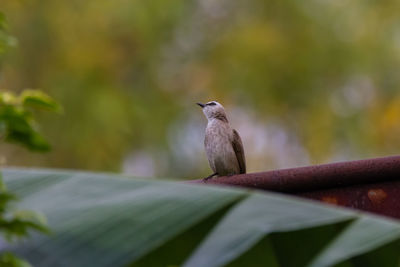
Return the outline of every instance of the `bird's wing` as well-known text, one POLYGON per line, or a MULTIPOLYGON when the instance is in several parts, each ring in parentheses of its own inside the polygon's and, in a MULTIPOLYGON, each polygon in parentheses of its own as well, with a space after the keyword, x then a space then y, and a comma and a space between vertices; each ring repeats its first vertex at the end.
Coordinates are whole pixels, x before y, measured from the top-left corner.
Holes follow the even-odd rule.
POLYGON ((233 129, 233 138, 232 145, 236 155, 237 160, 238 160, 240 171, 240 173, 246 173, 246 167, 244 151, 242 142, 240 137, 237 131, 233 129))

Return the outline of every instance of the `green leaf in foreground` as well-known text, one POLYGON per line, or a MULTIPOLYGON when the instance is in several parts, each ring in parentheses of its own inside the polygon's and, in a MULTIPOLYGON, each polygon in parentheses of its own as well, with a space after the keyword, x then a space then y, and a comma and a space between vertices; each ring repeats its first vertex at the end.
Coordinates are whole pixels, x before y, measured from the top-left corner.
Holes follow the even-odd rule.
MULTIPOLYGON (((400 224, 396 221, 283 195, 227 188, 151 180, 130 179, 115 175, 43 170, 20 170, 6 169, 4 174, 8 187, 22 198, 20 207, 40 211, 45 214, 52 232, 50 236, 35 235, 33 239, 7 248, 25 258, 35 266, 123 266, 131 263, 135 266, 179 266, 184 263, 188 266, 258 266, 262 263, 270 263, 276 266, 296 266, 295 262, 282 260, 282 254, 296 258, 296 253, 302 253, 309 247, 313 254, 303 258, 301 262, 311 262, 316 266, 329 266, 356 257, 358 262, 363 262, 363 256, 367 257, 378 249, 399 239, 398 232, 400 224), (291 234, 302 248, 281 251, 291 234), (273 233, 273 238, 268 237, 273 233)), ((384 260, 381 250, 379 256, 374 262, 375 266, 384 260)))
POLYGON ((324 206, 302 201, 298 202, 290 197, 284 198, 273 195, 266 195, 257 193, 238 204, 231 211, 208 236, 205 240, 184 266, 222 266, 239 256, 253 246, 265 236, 271 232, 292 231, 310 227, 348 220, 355 217, 353 213, 345 210, 328 209, 324 206))
POLYGON ((0 257, 0 266, 5 267, 32 267, 32 265, 31 265, 27 262, 14 256, 13 254, 9 253, 3 253, 0 257))
POLYGON ((83 173, 61 173, 4 171, 6 180, 10 189, 23 196, 21 207, 42 211, 46 216, 51 229, 54 235, 50 237, 39 236, 33 240, 15 248, 17 253, 22 255, 36 266, 121 266, 144 255, 213 213, 244 196, 242 192, 216 188, 195 187, 179 183, 155 182, 125 179, 104 175, 98 175, 83 173))
POLYGON ((384 221, 380 218, 376 218, 372 216, 363 217, 354 222, 324 249, 317 258, 316 257, 310 265, 310 267, 316 267, 331 266, 355 255, 358 255, 369 251, 373 248, 377 248, 394 240, 400 239, 400 225, 398 222, 384 221))
MULTIPOLYGON (((45 218, 37 213, 21 210, 13 210, 12 205, 17 198, 11 193, 7 189, 2 179, 1 172, 0 175, 0 231, 2 238, 9 242, 26 238, 32 230, 39 231, 46 234, 48 231, 45 225, 45 218)), ((10 253, 2 251, 0 254, 0 266, 9 267, 22 267, 31 266, 27 262, 10 253)))

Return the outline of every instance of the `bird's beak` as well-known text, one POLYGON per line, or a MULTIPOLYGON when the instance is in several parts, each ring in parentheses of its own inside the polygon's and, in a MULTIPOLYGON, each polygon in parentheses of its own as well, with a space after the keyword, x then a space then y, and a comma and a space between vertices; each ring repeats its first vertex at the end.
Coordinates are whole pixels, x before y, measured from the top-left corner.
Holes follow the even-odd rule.
POLYGON ((195 103, 198 105, 202 108, 206 107, 205 106, 205 104, 199 103, 195 103))

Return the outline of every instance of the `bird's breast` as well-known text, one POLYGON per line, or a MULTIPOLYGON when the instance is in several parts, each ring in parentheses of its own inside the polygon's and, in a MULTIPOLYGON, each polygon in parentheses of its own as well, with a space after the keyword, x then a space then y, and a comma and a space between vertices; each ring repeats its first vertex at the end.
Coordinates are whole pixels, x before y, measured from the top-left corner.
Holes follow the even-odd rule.
POLYGON ((231 129, 223 125, 214 124, 212 124, 208 126, 207 125, 206 132, 207 145, 216 149, 226 149, 226 146, 231 146, 231 129))
POLYGON ((232 131, 228 125, 220 124, 212 124, 207 126, 205 140, 205 147, 208 159, 212 168, 221 175, 225 175, 229 174, 238 173, 238 165, 235 152, 234 152, 231 141, 232 137, 232 131))

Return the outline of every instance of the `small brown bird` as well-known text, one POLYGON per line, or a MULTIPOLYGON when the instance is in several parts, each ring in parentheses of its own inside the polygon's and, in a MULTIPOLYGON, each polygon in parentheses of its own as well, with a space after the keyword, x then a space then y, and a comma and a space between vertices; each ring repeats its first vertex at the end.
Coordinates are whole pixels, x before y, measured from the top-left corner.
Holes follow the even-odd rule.
POLYGON ((206 129, 204 144, 207 156, 210 166, 214 173, 203 179, 206 180, 216 175, 219 176, 230 176, 230 175, 246 173, 246 168, 244 151, 242 142, 238 132, 230 127, 224 108, 221 104, 215 101, 212 101, 205 104, 197 103, 202 109, 208 121, 206 129))

